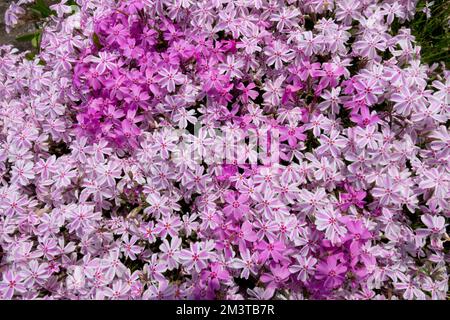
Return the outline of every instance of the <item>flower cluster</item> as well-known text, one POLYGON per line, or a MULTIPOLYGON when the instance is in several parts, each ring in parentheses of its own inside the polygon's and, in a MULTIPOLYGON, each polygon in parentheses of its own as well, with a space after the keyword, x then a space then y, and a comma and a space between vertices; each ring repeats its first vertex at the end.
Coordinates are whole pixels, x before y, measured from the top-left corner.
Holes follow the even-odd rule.
MULTIPOLYGON (((0 47, 0 290, 1 298, 53 299, 445 299, 448 291, 449 236, 446 231, 450 210, 450 73, 443 66, 420 63, 420 50, 408 28, 393 28, 414 17, 416 0, 304 0, 176 0, 76 0, 77 7, 65 0, 50 7, 56 13, 46 22, 39 55, 31 59, 9 46, 0 47)), ((13 27, 28 1, 20 1, 8 10, 6 25, 13 27)))

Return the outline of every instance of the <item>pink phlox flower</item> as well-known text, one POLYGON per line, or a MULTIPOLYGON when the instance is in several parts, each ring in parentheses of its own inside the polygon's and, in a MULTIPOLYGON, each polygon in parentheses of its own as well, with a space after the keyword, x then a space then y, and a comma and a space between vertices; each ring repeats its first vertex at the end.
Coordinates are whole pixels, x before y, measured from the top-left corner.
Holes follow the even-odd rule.
POLYGON ((420 228, 416 230, 416 234, 420 236, 421 237, 425 237, 429 235, 438 236, 445 232, 445 231, 447 224, 445 223, 445 219, 443 216, 439 216, 427 214, 423 214, 421 217, 421 221, 424 223, 427 228, 420 228))
POLYGON ((281 262, 288 261, 288 258, 284 255, 286 255, 286 244, 282 241, 275 241, 267 242, 263 240, 257 243, 255 247, 259 252, 259 262, 265 263, 269 258, 276 262, 281 262))
POLYGON ((203 249, 201 243, 196 242, 190 244, 190 248, 181 250, 179 257, 180 261, 187 271, 194 269, 199 273, 209 265, 207 263, 211 256, 211 255, 207 250, 203 249))
POLYGON ((10 270, 8 270, 4 272, 3 273, 2 281, 0 283, 0 291, 2 294, 2 299, 8 300, 12 299, 14 295, 16 292, 21 293, 25 293, 26 289, 25 285, 23 283, 23 278, 18 274, 10 270))
POLYGON ((367 106, 371 106, 376 104, 378 100, 378 96, 382 95, 384 92, 383 87, 379 85, 377 80, 373 79, 359 79, 354 83, 354 87, 357 92, 356 99, 364 99, 367 106))
POLYGON ((342 258, 340 254, 336 254, 338 255, 333 255, 328 257, 324 260, 319 262, 316 268, 318 272, 314 275, 316 279, 324 281, 324 286, 331 289, 337 287, 343 283, 345 274, 347 271, 347 267, 342 262, 342 258))
POLYGON ((351 120, 359 125, 359 126, 364 127, 374 124, 378 123, 380 119, 376 112, 376 111, 373 110, 370 114, 369 108, 364 105, 364 106, 360 108, 360 114, 356 113, 358 112, 353 112, 350 117, 351 120))
POLYGON ((341 241, 345 234, 345 228, 341 223, 342 218, 341 214, 330 206, 327 206, 323 209, 317 211, 316 216, 315 224, 320 231, 325 231, 325 234, 328 240, 335 244, 341 241))
POLYGON ((256 85, 252 82, 250 82, 246 87, 241 81, 235 88, 243 92, 241 94, 241 99, 244 104, 248 103, 249 102, 249 98, 252 100, 256 99, 258 96, 259 95, 257 91, 252 89, 256 88, 256 85))
POLYGON ((293 100, 295 101, 295 94, 301 90, 305 88, 305 87, 302 83, 295 79, 294 78, 294 83, 292 84, 287 85, 282 97, 281 102, 282 104, 286 104, 288 101, 293 100))
POLYGON ((167 265, 167 269, 169 270, 173 270, 173 269, 178 267, 179 263, 179 261, 178 256, 182 241, 181 238, 177 237, 173 237, 170 242, 166 239, 164 239, 162 244, 160 246, 161 253, 162 253, 160 257, 167 265))
POLYGON ((274 264, 273 262, 270 266, 270 272, 262 274, 260 278, 262 282, 267 284, 267 287, 269 287, 277 289, 279 288, 286 282, 290 275, 290 271, 286 265, 274 264))
POLYGON ((247 203, 249 200, 249 196, 245 194, 241 194, 233 192, 229 192, 225 195, 225 199, 228 205, 224 207, 223 211, 227 216, 231 216, 238 220, 240 219, 248 213, 250 209, 249 205, 247 203))
POLYGON ((240 228, 237 228, 236 233, 240 250, 241 251, 245 251, 246 246, 247 248, 247 243, 253 243, 258 240, 257 239, 257 235, 255 231, 253 231, 253 227, 251 223, 247 221, 244 221, 244 222, 240 228))
POLYGON ((280 140, 281 142, 286 141, 288 141, 288 143, 291 147, 295 147, 297 145, 298 141, 303 141, 306 139, 306 135, 304 134, 304 130, 302 127, 292 126, 284 126, 280 128, 281 135, 280 133, 280 140))
POLYGON ((138 245, 136 245, 136 242, 140 239, 136 236, 132 236, 131 239, 128 235, 124 235, 122 239, 122 246, 121 244, 122 249, 120 249, 124 252, 125 256, 132 260, 136 260, 138 255, 142 252, 143 248, 138 245))
POLYGON ((351 185, 345 184, 345 188, 347 192, 345 193, 341 193, 340 196, 340 206, 343 211, 347 210, 350 206, 354 205, 360 208, 363 208, 366 202, 364 200, 367 194, 364 190, 356 191, 351 185))
POLYGON ((411 275, 406 275, 402 273, 399 273, 399 277, 401 282, 397 281, 395 281, 394 286, 397 290, 404 290, 403 295, 404 298, 410 300, 416 299, 419 300, 425 300, 425 293, 420 289, 420 285, 414 277, 413 279, 411 275))
POLYGON ((212 291, 216 291, 220 289, 222 283, 224 283, 228 282, 231 278, 231 276, 229 272, 219 263, 211 263, 209 269, 207 269, 202 272, 201 279, 207 283, 208 288, 214 290, 212 291))
POLYGON ((298 263, 299 264, 294 264, 289 267, 289 271, 293 274, 297 274, 297 280, 299 280, 305 283, 314 273, 315 269, 315 265, 317 264, 317 259, 314 259, 316 258, 310 256, 296 255, 295 257, 298 263))
POLYGON ((240 257, 242 258, 234 258, 231 264, 231 268, 242 270, 240 275, 245 279, 249 278, 250 274, 255 275, 256 275, 258 267, 257 263, 258 261, 258 256, 257 252, 250 253, 250 249, 246 248, 245 249, 240 251, 240 257))
POLYGON ((358 247, 358 248, 368 240, 372 238, 372 235, 360 220, 351 220, 346 223, 347 233, 342 242, 351 241, 351 247, 354 246, 358 247))
POLYGON ((150 280, 158 281, 162 281, 166 280, 164 275, 162 274, 167 270, 167 265, 163 260, 159 259, 158 255, 156 254, 152 254, 148 262, 145 266, 144 265, 143 271, 145 275, 146 273, 150 280))
POLYGON ((183 225, 179 217, 174 215, 169 215, 167 216, 163 216, 161 220, 156 224, 155 231, 158 232, 160 239, 165 239, 169 234, 172 238, 177 236, 179 231, 183 225))

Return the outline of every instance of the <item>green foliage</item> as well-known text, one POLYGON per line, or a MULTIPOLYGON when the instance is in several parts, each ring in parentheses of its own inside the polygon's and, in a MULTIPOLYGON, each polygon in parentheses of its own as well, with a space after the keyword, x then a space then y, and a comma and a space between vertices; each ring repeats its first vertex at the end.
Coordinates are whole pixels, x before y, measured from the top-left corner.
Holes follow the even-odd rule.
POLYGON ((46 18, 52 15, 56 14, 56 12, 50 9, 49 5, 48 5, 43 1, 45 0, 36 0, 34 5, 31 6, 31 11, 41 16, 42 18, 46 18))
POLYGON ((24 34, 16 38, 17 41, 24 42, 31 41, 36 37, 38 32, 36 32, 32 33, 24 34))
POLYGON ((99 50, 103 48, 101 47, 103 47, 97 34, 95 32, 93 35, 93 42, 95 45, 99 50))
MULTIPOLYGON (((45 26, 45 21, 50 17, 56 15, 56 12, 50 8, 50 4, 57 2, 53 0, 35 0, 34 3, 25 8, 28 12, 29 22, 34 24, 37 30, 37 31, 19 36, 15 40, 22 42, 30 42, 33 49, 32 52, 29 52, 26 57, 28 59, 33 59, 40 50, 40 46, 42 38, 43 30, 45 26)), ((75 0, 69 0, 66 4, 72 6, 72 12, 76 12, 78 7, 75 0)))
POLYGON ((409 24, 413 34, 415 37, 417 42, 421 47, 421 58, 422 62, 430 64, 437 62, 444 62, 448 69, 450 62, 449 46, 450 42, 450 23, 450 0, 435 0, 433 5, 430 6, 431 16, 429 19, 423 11, 428 1, 420 0, 417 6, 417 10, 416 14, 409 24))
POLYGON ((42 36, 42 32, 41 30, 35 31, 37 32, 22 35, 16 38, 17 41, 26 42, 32 41, 31 42, 32 48, 39 49, 42 36))

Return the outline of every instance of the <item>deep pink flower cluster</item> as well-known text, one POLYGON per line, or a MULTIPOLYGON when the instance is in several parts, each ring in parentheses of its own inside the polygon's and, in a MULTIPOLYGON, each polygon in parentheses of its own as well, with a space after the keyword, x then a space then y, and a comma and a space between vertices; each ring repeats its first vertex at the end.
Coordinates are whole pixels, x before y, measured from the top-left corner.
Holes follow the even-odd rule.
MULTIPOLYGON (((414 16, 416 0, 341 0, 337 1, 213 0, 194 1, 138 0, 78 0, 76 8, 64 1, 51 7, 57 14, 47 21, 39 55, 31 61, 8 45, 0 48, 0 294, 3 298, 84 299, 445 299, 448 289, 449 236, 446 232, 450 209, 450 73, 441 65, 429 66, 420 62, 420 49, 406 27, 394 34, 392 23, 400 24, 414 16)), ((13 27, 26 4, 22 1, 8 10, 6 24, 13 27)))
POLYGON ((120 147, 138 147, 137 139, 143 130, 151 130, 151 124, 165 117, 173 117, 179 127, 184 128, 189 123, 195 122, 194 112, 186 109, 193 106, 206 96, 211 102, 226 111, 226 107, 232 100, 233 96, 230 92, 234 89, 239 92, 240 99, 245 102, 256 97, 256 92, 251 90, 253 83, 244 85, 243 73, 237 68, 244 66, 242 60, 234 61, 234 54, 237 50, 235 40, 213 40, 204 32, 194 30, 181 30, 180 25, 176 24, 164 17, 160 19, 152 19, 149 14, 143 13, 142 5, 122 8, 127 14, 120 10, 111 9, 104 12, 94 26, 96 41, 80 55, 79 62, 74 69, 74 83, 81 92, 85 94, 83 101, 77 108, 78 131, 80 136, 85 135, 96 140, 103 138, 120 147))

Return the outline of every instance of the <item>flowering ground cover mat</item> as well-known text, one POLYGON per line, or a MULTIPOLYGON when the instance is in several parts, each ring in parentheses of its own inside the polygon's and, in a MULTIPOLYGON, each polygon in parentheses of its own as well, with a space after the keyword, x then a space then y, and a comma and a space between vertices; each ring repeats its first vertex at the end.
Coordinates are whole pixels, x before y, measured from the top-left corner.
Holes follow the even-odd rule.
POLYGON ((64 0, 60 1, 8 0, 4 18, 5 37, 26 26, 27 33, 3 39, 0 46, 0 299, 127 299, 320 300, 400 299, 445 300, 448 294, 450 191, 450 74, 448 70, 448 1, 376 0, 64 0))

